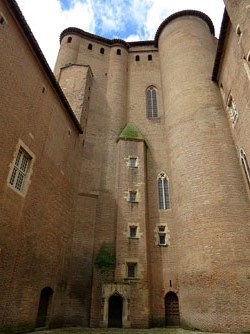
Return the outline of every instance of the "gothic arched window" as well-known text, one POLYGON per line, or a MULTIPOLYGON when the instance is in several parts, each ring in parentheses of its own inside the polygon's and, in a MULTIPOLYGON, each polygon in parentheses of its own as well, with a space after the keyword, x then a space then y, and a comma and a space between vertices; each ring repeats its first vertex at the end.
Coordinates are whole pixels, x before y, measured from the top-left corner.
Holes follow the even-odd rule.
POLYGON ((169 188, 169 181, 167 176, 165 172, 161 172, 158 176, 158 187, 159 205, 159 209, 161 209, 166 210, 170 208, 169 188))
POLYGON ((241 147, 240 151, 240 155, 241 161, 244 171, 248 184, 248 185, 250 189, 250 170, 247 158, 245 153, 243 149, 241 147))
POLYGON ((146 94, 146 101, 147 117, 150 118, 156 118, 158 117, 157 102, 157 91, 155 87, 152 86, 148 88, 146 94))

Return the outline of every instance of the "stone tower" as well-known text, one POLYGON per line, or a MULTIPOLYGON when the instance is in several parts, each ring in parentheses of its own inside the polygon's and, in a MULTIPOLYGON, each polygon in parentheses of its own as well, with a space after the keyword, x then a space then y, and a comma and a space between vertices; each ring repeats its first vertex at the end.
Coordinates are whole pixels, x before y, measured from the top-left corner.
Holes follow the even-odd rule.
POLYGON ((175 326, 218 332, 246 332, 250 330, 249 287, 250 269, 250 169, 248 161, 250 154, 249 128, 250 118, 250 64, 249 5, 244 1, 227 1, 219 40, 215 39, 212 21, 202 12, 188 10, 173 14, 162 23, 151 41, 128 42, 118 39, 112 40, 88 33, 77 28, 68 28, 62 32, 60 40, 61 45, 53 75, 15 0, 0 0, 1 107, 0 136, 1 149, 0 170, 0 332, 28 332, 40 327, 52 327, 74 326, 139 328, 175 326))
MULTIPOLYGON (((91 148, 92 154, 83 162, 82 183, 86 194, 96 192, 96 217, 93 221, 94 229, 93 262, 102 242, 112 242, 116 247, 116 267, 111 280, 103 281, 94 268, 90 323, 93 326, 108 326, 110 308, 109 299, 117 294, 117 304, 120 297, 123 303, 122 326, 145 327, 149 325, 168 325, 167 305, 169 296, 175 306, 170 322, 204 330, 236 330, 238 325, 232 322, 232 315, 238 306, 237 313, 242 314, 241 322, 246 317, 241 309, 246 299, 247 280, 239 277, 231 267, 240 267, 242 273, 248 270, 243 264, 247 251, 246 237, 249 233, 249 203, 230 130, 217 85, 211 79, 217 45, 211 20, 205 14, 195 11, 185 11, 172 15, 163 22, 156 33, 155 41, 127 43, 119 40, 111 41, 70 27, 61 34, 61 46, 55 71, 60 81, 60 69, 73 61, 76 66, 89 66, 93 74, 92 96, 90 100, 85 143, 86 155, 91 148), (165 175, 168 185, 169 207, 159 208, 159 179, 159 175, 165 175), (148 115, 148 89, 156 92, 157 114, 148 115), (135 131, 135 137, 123 135, 135 131), (240 295, 242 304, 234 302, 240 295), (83 184, 86 178, 93 181, 83 184)), ((73 79, 68 75, 69 82, 73 79)))

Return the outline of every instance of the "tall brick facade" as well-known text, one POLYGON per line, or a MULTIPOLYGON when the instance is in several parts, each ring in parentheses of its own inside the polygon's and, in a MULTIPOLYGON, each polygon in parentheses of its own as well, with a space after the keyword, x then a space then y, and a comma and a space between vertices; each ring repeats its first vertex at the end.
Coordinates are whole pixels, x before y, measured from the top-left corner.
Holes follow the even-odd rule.
POLYGON ((246 1, 225 1, 226 7, 219 40, 215 39, 213 24, 205 14, 195 11, 183 11, 170 16, 160 26, 153 41, 127 42, 118 39, 110 40, 71 27, 61 33, 61 44, 53 76, 15 0, 0 0, 0 104, 0 309, 0 331, 25 331, 40 327, 75 326, 141 328, 177 325, 206 331, 229 332, 245 332, 250 330, 250 215, 249 196, 250 182, 249 98, 250 66, 250 4, 246 1))

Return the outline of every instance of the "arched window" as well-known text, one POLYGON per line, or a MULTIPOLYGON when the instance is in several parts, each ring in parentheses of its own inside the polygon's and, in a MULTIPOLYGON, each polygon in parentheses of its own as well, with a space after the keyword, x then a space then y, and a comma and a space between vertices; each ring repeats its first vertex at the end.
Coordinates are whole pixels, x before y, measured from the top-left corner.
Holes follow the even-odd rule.
POLYGON ((248 185, 250 189, 250 170, 247 158, 245 153, 243 149, 241 147, 240 151, 240 155, 241 161, 244 171, 248 184, 248 185))
POLYGON ((158 187, 159 205, 159 209, 161 209, 166 210, 170 208, 169 188, 169 181, 167 176, 166 173, 162 172, 158 175, 158 187))
POLYGON ((157 92, 155 88, 156 87, 150 87, 148 88, 146 94, 146 99, 147 117, 150 118, 156 118, 158 117, 157 102, 157 92))

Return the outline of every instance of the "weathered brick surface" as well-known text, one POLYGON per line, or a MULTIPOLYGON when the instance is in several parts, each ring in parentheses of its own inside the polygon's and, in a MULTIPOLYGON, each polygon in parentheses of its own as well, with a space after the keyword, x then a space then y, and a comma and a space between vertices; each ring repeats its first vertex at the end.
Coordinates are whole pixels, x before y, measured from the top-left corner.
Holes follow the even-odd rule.
POLYGON ((80 136, 36 58, 4 0, 0 0, 0 11, 4 13, 8 24, 0 28, 1 83, 0 140, 1 148, 0 171, 0 295, 0 327, 21 327, 34 328, 41 289, 48 285, 54 290, 49 319, 50 326, 85 326, 96 327, 108 325, 107 305, 110 295, 117 293, 123 297, 123 327, 165 326, 165 296, 170 291, 175 292, 179 299, 181 325, 211 331, 245 331, 250 329, 249 291, 249 226, 250 218, 248 188, 238 157, 240 147, 250 154, 248 130, 249 116, 249 76, 241 56, 247 56, 250 42, 248 25, 249 11, 243 2, 227 1, 230 23, 218 76, 219 88, 211 79, 217 43, 203 20, 194 16, 179 17, 167 25, 160 34, 158 47, 149 44, 132 46, 128 49, 121 43, 110 45, 94 38, 73 33, 63 37, 55 69, 55 74, 78 119, 84 128, 84 135, 80 136), (26 195, 22 197, 6 185, 9 170, 19 138, 23 141, 35 156, 31 181, 26 195), (113 244, 116 249, 116 267, 106 272, 96 269, 94 261, 104 241, 113 244), (170 210, 159 210, 157 177, 162 170, 169 177, 170 210), (148 119, 146 113, 146 89, 153 85, 157 90, 158 115, 157 119, 148 119), (240 118, 233 129, 224 106, 230 91, 236 102, 240 118), (117 139, 127 122, 135 125, 146 141, 117 139), (157 229, 161 223, 167 226, 169 241, 168 246, 158 246, 157 229), (126 265, 130 262, 137 263, 137 279, 128 281, 126 265), (128 203, 128 190, 138 190, 138 203, 128 203), (138 226, 138 239, 129 238, 129 227, 132 223, 138 226), (132 170, 128 165, 129 156, 138 156, 138 167, 132 170), (234 30, 239 23, 243 34, 240 41, 234 30), (140 55, 140 61, 135 60, 136 55, 140 55), (90 42, 93 50, 87 49, 90 42))

